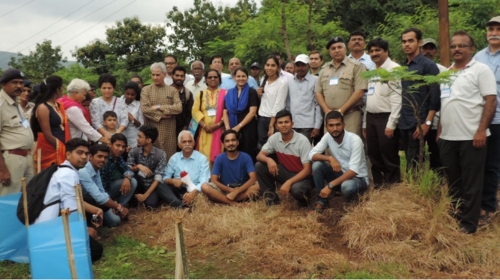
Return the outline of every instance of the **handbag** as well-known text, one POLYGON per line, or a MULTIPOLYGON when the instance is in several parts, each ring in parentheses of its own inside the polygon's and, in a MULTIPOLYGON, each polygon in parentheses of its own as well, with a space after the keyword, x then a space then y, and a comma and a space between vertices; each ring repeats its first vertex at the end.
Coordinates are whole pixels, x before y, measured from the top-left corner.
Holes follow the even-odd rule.
MULTIPOLYGON (((199 124, 194 118, 192 118, 189 124, 188 129, 192 134, 194 138, 195 141, 197 141, 200 129, 199 124)), ((200 107, 199 109, 201 112, 203 91, 200 91, 200 107)))

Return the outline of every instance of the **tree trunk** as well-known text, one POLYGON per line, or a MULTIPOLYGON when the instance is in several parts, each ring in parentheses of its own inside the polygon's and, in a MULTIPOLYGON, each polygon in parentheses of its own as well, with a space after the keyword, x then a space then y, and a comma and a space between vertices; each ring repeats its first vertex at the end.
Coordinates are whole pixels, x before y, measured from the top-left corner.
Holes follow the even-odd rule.
POLYGON ((282 21, 281 32, 283 36, 284 43, 287 55, 287 59, 291 59, 292 56, 290 48, 290 45, 287 32, 286 21, 286 0, 282 0, 282 6, 281 19, 282 21))

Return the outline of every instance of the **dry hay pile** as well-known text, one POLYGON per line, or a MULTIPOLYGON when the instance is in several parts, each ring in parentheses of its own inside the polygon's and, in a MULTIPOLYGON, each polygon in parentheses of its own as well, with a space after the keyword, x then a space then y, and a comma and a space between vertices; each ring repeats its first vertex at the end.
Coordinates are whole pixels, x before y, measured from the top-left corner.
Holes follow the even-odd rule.
POLYGON ((487 229, 473 235, 469 235, 459 232, 457 223, 449 213, 450 205, 449 201, 444 195, 435 201, 416 195, 409 185, 399 185, 391 188, 378 191, 371 191, 365 200, 355 207, 350 208, 340 222, 343 238, 349 247, 357 250, 368 260, 373 260, 398 263, 411 268, 422 268, 457 273, 472 269, 486 277, 492 273, 498 273, 500 262, 498 257, 500 244, 500 229, 494 224, 498 224, 498 219, 487 229))
POLYGON ((280 206, 267 207, 263 201, 248 204, 243 207, 232 207, 211 203, 203 196, 199 196, 192 213, 188 213, 169 208, 156 212, 149 212, 141 210, 131 216, 130 221, 123 229, 125 234, 147 242, 151 245, 166 246, 171 249, 175 248, 174 218, 183 215, 184 235, 188 261, 193 262, 199 259, 221 263, 229 263, 238 274, 229 274, 233 277, 243 277, 251 275, 258 277, 278 277, 282 278, 297 277, 304 278, 309 276, 313 273, 346 263, 346 257, 332 249, 332 245, 326 237, 330 234, 331 229, 318 219, 318 215, 314 211, 298 209, 293 202, 283 201, 280 206))

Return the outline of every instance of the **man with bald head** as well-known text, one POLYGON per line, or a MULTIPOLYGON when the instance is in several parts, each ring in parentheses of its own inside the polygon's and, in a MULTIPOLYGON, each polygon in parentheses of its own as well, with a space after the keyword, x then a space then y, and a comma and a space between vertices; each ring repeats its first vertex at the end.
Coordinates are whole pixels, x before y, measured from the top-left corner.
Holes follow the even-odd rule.
POLYGON ((347 50, 344 41, 341 37, 336 36, 329 40, 325 46, 333 60, 325 64, 317 81, 315 88, 316 99, 325 114, 331 111, 338 111, 343 115, 345 124, 345 129, 350 132, 354 133, 361 137, 362 108, 362 98, 368 87, 367 80, 361 77, 361 73, 366 71, 366 67, 358 61, 348 58, 346 54, 347 50))
MULTIPOLYGON (((241 67, 241 63, 239 59, 234 57, 229 60, 229 65, 228 67, 230 71, 230 76, 222 79, 222 83, 220 87, 227 90, 234 88, 236 86, 236 82, 233 78, 235 70, 241 67)), ((248 85, 256 90, 258 87, 257 83, 253 77, 249 76, 248 79, 248 85)))

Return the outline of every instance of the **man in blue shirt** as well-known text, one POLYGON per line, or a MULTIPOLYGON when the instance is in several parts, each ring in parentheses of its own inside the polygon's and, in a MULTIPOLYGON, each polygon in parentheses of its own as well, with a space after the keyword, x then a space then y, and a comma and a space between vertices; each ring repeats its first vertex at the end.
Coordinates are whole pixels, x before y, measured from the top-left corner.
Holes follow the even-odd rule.
POLYGON ((251 198, 257 194, 259 190, 259 186, 255 184, 257 178, 253 162, 250 156, 243 152, 237 150, 239 144, 238 137, 238 133, 234 130, 230 129, 225 131, 221 136, 221 140, 227 152, 218 155, 214 163, 211 178, 211 182, 202 186, 203 193, 207 195, 210 200, 231 205, 236 205, 237 203, 251 198))
MULTIPOLYGON (((109 154, 109 148, 102 144, 98 144, 90 148, 90 157, 88 163, 83 168, 78 171, 82 187, 82 191, 84 195, 84 201, 102 209, 104 213, 104 224, 111 227, 115 227, 121 224, 121 217, 125 218, 128 216, 129 210, 121 204, 113 200, 105 190, 102 184, 101 178, 99 170, 105 165, 109 154)), ((91 217, 87 214, 87 220, 91 222, 91 217)))
POLYGON ((480 215, 482 220, 488 221, 497 210, 497 193, 500 180, 500 16, 496 16, 486 23, 487 29, 487 35, 488 46, 477 53, 474 57, 475 60, 483 63, 489 66, 495 76, 497 89, 497 102, 496 111, 493 120, 489 126, 489 130, 491 134, 487 139, 487 149, 482 197, 481 211, 480 215))
POLYGON ((210 176, 209 163, 207 157, 194 149, 195 142, 192 133, 187 130, 182 130, 178 136, 178 144, 182 151, 173 154, 169 160, 163 176, 163 180, 166 185, 169 193, 168 200, 166 201, 170 206, 179 208, 191 205, 194 201, 197 195, 202 189, 202 185, 208 183, 210 176), (188 185, 181 181, 181 173, 187 172, 195 188, 190 190, 188 185))
MULTIPOLYGON (((220 88, 224 89, 229 90, 235 87, 236 87, 236 82, 233 78, 234 72, 237 69, 241 67, 241 63, 239 59, 237 58, 233 58, 229 60, 229 65, 228 67, 230 71, 230 76, 224 77, 222 78, 222 82, 220 88)), ((256 90, 258 89, 258 87, 257 83, 253 77, 249 76, 248 79, 248 85, 256 90)))
POLYGON ((315 187, 318 194, 318 200, 316 204, 316 211, 320 212, 327 207, 329 197, 334 189, 340 189, 346 200, 351 201, 360 193, 365 192, 368 188, 368 176, 363 142, 359 136, 345 130, 345 124, 343 116, 339 111, 331 111, 325 115, 326 123, 326 128, 327 132, 320 141, 309 153, 309 159, 314 161, 312 168, 315 187), (324 155, 326 148, 330 149, 332 156, 324 155))
MULTIPOLYGON (((403 146, 405 152, 408 168, 416 166, 420 149, 419 138, 420 132, 417 125, 417 120, 414 115, 414 110, 418 109, 424 137, 431 128, 433 119, 436 113, 440 108, 440 91, 439 84, 421 86, 416 89, 412 87, 423 81, 416 81, 402 80, 402 105, 398 127, 399 127, 403 146)), ((410 28, 403 31, 401 37, 402 47, 407 57, 403 65, 408 67, 408 71, 414 71, 419 75, 435 75, 439 74, 439 70, 436 64, 424 56, 420 51, 420 47, 422 43, 422 31, 416 28, 410 28)))

